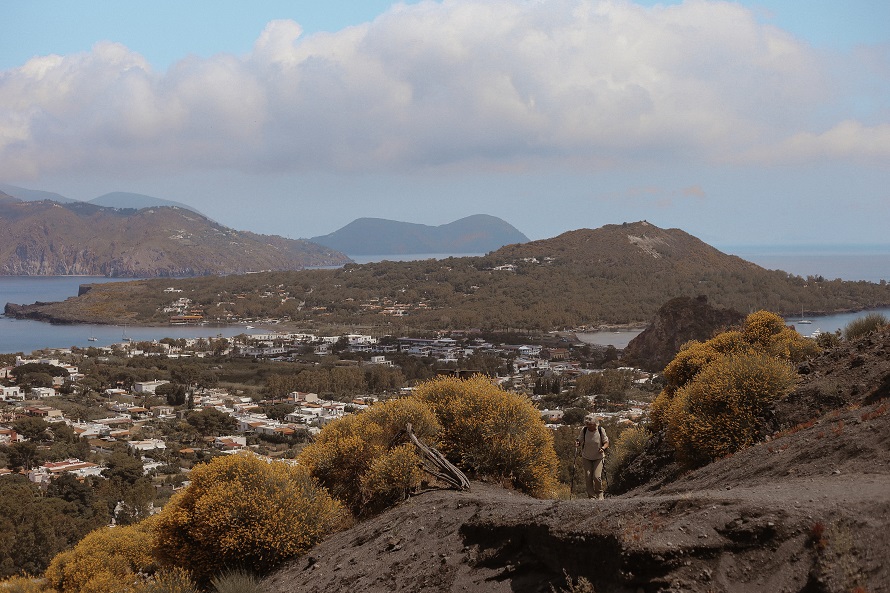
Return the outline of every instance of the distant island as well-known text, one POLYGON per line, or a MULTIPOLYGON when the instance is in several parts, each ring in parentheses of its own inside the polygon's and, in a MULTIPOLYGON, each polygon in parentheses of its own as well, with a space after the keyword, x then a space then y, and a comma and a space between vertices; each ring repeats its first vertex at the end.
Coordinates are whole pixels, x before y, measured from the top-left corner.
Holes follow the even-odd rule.
POLYGON ((50 199, 25 201, 0 191, 0 275, 78 275, 120 277, 180 277, 243 273, 276 270, 300 270, 308 267, 337 266, 351 261, 343 253, 310 242, 235 230, 221 225, 194 211, 162 201, 155 201, 151 207, 136 207, 145 196, 119 193, 99 198, 108 205, 102 206, 87 202, 71 201, 63 203, 50 199), (132 207, 113 206, 109 204, 128 204, 132 207))
POLYGON ((197 209, 183 203, 138 193, 118 191, 107 193, 87 201, 76 200, 57 193, 26 188, 0 182, 0 192, 24 202, 44 201, 48 200, 62 204, 90 204, 98 206, 121 209, 141 209, 145 208, 169 206, 192 211, 201 214, 197 209))
POLYGON ((480 214, 463 218, 447 224, 434 226, 375 218, 359 218, 338 230, 327 235, 312 237, 310 241, 350 255, 442 254, 484 254, 498 249, 506 245, 529 242, 528 237, 503 220, 494 216, 480 214))

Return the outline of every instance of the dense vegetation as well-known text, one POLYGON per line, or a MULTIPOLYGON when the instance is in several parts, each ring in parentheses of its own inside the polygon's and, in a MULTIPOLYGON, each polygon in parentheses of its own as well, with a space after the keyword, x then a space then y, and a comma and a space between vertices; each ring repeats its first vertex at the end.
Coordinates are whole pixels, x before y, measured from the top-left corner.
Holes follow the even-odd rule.
POLYGON ((165 323, 170 316, 161 310, 176 296, 190 298, 211 322, 269 318, 309 326, 368 327, 381 334, 399 334, 415 329, 547 330, 588 325, 648 322, 662 304, 674 297, 705 295, 713 305, 744 311, 765 309, 782 312, 824 312, 890 305, 890 288, 884 284, 798 277, 779 271, 770 271, 718 251, 679 230, 662 230, 644 222, 571 232, 549 240, 505 247, 484 257, 349 265, 336 269, 95 285, 86 295, 62 303, 32 308, 32 315, 47 315, 60 319, 98 322, 165 323), (183 293, 164 293, 166 287, 181 289, 183 293))
POLYGON ((785 325, 781 318, 764 310, 748 315, 741 330, 724 332, 705 342, 689 342, 665 369, 665 387, 652 404, 650 415, 654 431, 665 430, 679 460, 689 466, 701 465, 737 451, 761 439, 761 431, 765 425, 773 403, 789 394, 796 382, 797 374, 792 365, 818 352, 818 346, 785 325))
POLYGON ((344 519, 341 506, 311 478, 305 467, 279 462, 270 462, 251 455, 242 454, 218 458, 191 471, 191 484, 182 492, 174 496, 154 520, 153 556, 166 566, 187 566, 199 581, 205 582, 227 569, 244 568, 263 573, 289 558, 303 554, 322 538, 337 528, 344 519))

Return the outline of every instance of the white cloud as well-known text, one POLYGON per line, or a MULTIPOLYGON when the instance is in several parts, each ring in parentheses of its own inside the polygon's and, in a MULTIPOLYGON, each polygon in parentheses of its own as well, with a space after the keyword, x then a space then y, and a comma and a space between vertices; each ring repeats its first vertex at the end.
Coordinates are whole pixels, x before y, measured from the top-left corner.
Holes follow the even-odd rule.
POLYGON ((871 165, 890 166, 890 124, 881 124, 873 126, 865 126, 860 122, 852 120, 844 120, 823 133, 799 132, 774 145, 762 147, 752 151, 744 157, 750 162, 769 164, 797 163, 824 160, 846 160, 871 165))
POLYGON ((865 127, 855 121, 844 121, 822 136, 811 133, 842 98, 813 50, 781 30, 758 23, 753 14, 736 3, 691 0, 676 6, 644 8, 625 1, 541 0, 445 1, 396 6, 372 22, 338 32, 303 36, 301 26, 291 21, 270 21, 248 56, 186 57, 165 72, 155 72, 139 55, 118 44, 100 43, 88 54, 40 57, 0 75, 0 176, 19 179, 43 173, 86 169, 162 171, 221 167, 255 171, 338 170, 394 170, 442 166, 512 167, 564 161, 587 167, 619 166, 640 161, 733 161, 767 153, 773 145, 805 158, 847 158, 865 150, 884 159, 887 148, 887 125, 865 127))

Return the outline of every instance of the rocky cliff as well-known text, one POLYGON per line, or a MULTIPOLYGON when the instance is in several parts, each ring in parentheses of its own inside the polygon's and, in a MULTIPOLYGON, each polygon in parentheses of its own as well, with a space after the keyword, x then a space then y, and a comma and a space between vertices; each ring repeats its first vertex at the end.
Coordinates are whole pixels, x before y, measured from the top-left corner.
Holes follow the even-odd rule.
POLYGON ((652 323, 625 348, 623 359, 626 363, 654 372, 661 371, 673 358, 684 343, 691 340, 706 341, 719 332, 741 322, 745 317, 734 309, 717 308, 710 305, 706 296, 699 296, 695 298, 681 297, 670 300, 659 309, 652 323))

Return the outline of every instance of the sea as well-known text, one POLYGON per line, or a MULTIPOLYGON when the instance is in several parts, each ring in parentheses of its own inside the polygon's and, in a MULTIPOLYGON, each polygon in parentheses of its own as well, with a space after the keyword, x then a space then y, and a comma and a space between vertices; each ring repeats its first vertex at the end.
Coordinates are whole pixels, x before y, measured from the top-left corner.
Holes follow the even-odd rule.
MULTIPOLYGON (((254 333, 243 325, 219 325, 136 327, 92 324, 53 324, 30 320, 22 320, 0 315, 0 353, 20 353, 28 354, 39 349, 99 346, 108 346, 129 339, 135 341, 147 341, 165 338, 229 337, 244 333, 254 333)), ((81 284, 113 282, 123 280, 114 278, 79 276, 0 276, 0 307, 7 303, 26 304, 61 301, 77 295, 81 284)))
MULTIPOLYGON (((58 325, 29 320, 20 320, 0 315, 0 353, 26 353, 45 348, 104 346, 122 342, 126 337, 137 342, 165 338, 230 337, 244 333, 259 333, 267 328, 251 328, 243 324, 227 325, 136 327, 88 324, 76 325, 58 325)), ((875 282, 890 280, 890 246, 815 247, 801 248, 751 246, 723 246, 721 251, 735 255, 769 269, 779 269, 800 276, 822 276, 827 279, 860 280, 875 282)), ((0 276, 0 305, 10 302, 20 304, 60 301, 77 295, 80 284, 122 281, 118 279, 76 276, 44 277, 0 276)), ((800 324, 800 315, 786 320, 804 335, 812 335, 815 331, 830 332, 844 328, 849 322, 867 313, 862 312, 810 317, 805 320, 812 323, 800 324)), ((575 334, 582 342, 623 348, 642 330, 624 330, 581 333, 575 334)), ((468 256, 481 254, 405 254, 397 255, 350 256, 358 263, 381 261, 408 261, 468 256)), ((890 308, 875 310, 890 318, 890 308)))

